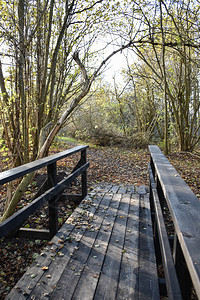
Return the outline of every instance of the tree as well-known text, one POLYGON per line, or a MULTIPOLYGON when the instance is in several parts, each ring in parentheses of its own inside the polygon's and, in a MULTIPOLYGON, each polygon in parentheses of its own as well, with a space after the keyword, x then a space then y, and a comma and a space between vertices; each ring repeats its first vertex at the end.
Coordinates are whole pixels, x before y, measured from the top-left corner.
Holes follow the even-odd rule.
POLYGON ((197 117, 199 110, 199 99, 196 98, 197 92, 193 89, 197 88, 196 84, 198 81, 198 65, 199 61, 197 55, 199 47, 198 41, 199 37, 198 26, 199 7, 192 1, 188 3, 183 1, 179 1, 167 2, 161 0, 154 3, 150 0, 145 6, 138 2, 138 12, 141 16, 143 23, 143 29, 145 33, 138 41, 132 44, 133 50, 138 56, 148 67, 155 79, 156 83, 158 80, 164 92, 165 114, 165 151, 168 152, 167 138, 169 129, 170 122, 173 127, 180 150, 185 151, 192 151, 200 139, 198 134, 199 124, 193 122, 197 121, 197 117), (153 13, 149 14, 150 5, 153 13), (178 64, 179 68, 175 68, 178 64))
MULTIPOLYGON (((116 53, 130 46, 130 42, 113 51, 100 61, 98 66, 93 63, 97 50, 92 49, 93 43, 100 33, 105 20, 112 22, 117 13, 115 9, 119 6, 119 2, 110 4, 106 1, 100 0, 91 0, 83 2, 71 0, 57 2, 53 0, 35 0, 27 2, 22 0, 18 2, 4 3, 6 18, 1 23, 1 39, 7 46, 14 63, 9 69, 10 86, 4 77, 2 68, 0 68, 0 82, 2 94, 1 104, 4 108, 3 125, 9 123, 5 137, 9 148, 12 153, 15 167, 28 161, 46 156, 53 140, 73 111, 90 90, 92 84, 105 66, 107 61, 116 53), (14 13, 17 7, 18 13, 17 17, 14 13)), ((22 181, 16 191, 4 215, 3 220, 13 213, 16 205, 31 179, 33 175, 29 174, 22 181)))
MULTIPOLYGON (((159 86, 152 77, 151 73, 146 65, 143 61, 137 60, 132 66, 128 66, 128 70, 123 71, 128 84, 128 88, 125 96, 126 102, 130 110, 130 112, 134 121, 132 130, 132 134, 134 137, 138 136, 137 140, 141 139, 141 143, 143 138, 144 138, 148 143, 154 132, 156 126, 157 126, 157 130, 160 134, 159 118, 161 117, 159 112, 160 104, 158 99, 162 91, 160 91, 159 86)), ((163 133, 160 135, 163 136, 163 133)))
MULTIPOLYGON (((2 110, 1 118, 4 129, 4 137, 13 157, 15 166, 47 155, 52 142, 56 135, 66 123, 71 114, 89 92, 93 83, 113 55, 128 48, 132 49, 145 64, 151 72, 155 82, 160 84, 165 105, 165 138, 166 142, 170 123, 173 127, 181 150, 192 150, 199 140, 199 129, 198 116, 200 103, 198 97, 198 65, 199 37, 198 26, 199 8, 194 0, 188 3, 184 1, 133 1, 129 0, 117 1, 94 0, 82 1, 69 0, 61 1, 49 0, 15 1, 1 1, 0 10, 3 14, 0 23, 0 38, 2 43, 6 44, 8 54, 12 61, 8 76, 3 74, 2 64, 0 62, 0 78, 1 96, 0 103, 2 110), (102 37, 106 32, 110 39, 107 43, 113 46, 113 51, 103 56, 104 48, 100 50, 94 46, 94 42, 102 37), (176 67, 177 63, 180 67, 177 71, 176 67)), ((8 209, 3 218, 4 219, 14 211, 17 202, 30 181, 32 174, 23 179, 15 193, 8 209)), ((124 115, 119 97, 118 102, 121 119, 125 124, 124 115)), ((147 83, 146 90, 148 100, 149 87, 147 83)), ((143 120, 142 125, 145 128, 143 120)))

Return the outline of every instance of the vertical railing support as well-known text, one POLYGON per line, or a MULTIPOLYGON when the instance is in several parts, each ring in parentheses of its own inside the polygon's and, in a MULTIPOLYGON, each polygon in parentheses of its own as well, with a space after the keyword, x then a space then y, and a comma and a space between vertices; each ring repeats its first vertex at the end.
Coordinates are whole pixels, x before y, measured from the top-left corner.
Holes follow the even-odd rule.
MULTIPOLYGON (((58 207, 57 198, 55 197, 49 201, 49 222, 50 236, 51 238, 57 233, 58 229, 58 207)), ((47 166, 48 184, 48 188, 50 188, 56 185, 56 181, 57 169, 56 162, 47 166)))
MULTIPOLYGON (((84 171, 81 176, 82 186, 82 199, 84 199, 86 197, 87 193, 87 171, 84 171)), ((82 165, 86 164, 87 160, 86 151, 86 149, 85 149, 81 151, 81 157, 82 165)))

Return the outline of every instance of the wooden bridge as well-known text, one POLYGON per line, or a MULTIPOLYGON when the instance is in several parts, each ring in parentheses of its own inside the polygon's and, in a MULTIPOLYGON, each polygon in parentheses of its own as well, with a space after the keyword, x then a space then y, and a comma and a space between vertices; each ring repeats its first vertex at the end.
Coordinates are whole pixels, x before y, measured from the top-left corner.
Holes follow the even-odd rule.
MULTIPOLYGON (((51 202, 53 198, 60 196, 69 182, 77 176, 82 175, 82 195, 70 196, 74 199, 82 199, 79 205, 58 232, 55 225, 50 225, 50 231, 41 233, 33 231, 33 235, 50 236, 55 233, 48 245, 12 290, 6 299, 138 299, 160 299, 161 295, 165 295, 170 299, 200 299, 200 202, 181 178, 157 146, 149 146, 151 157, 149 168, 150 180, 150 187, 143 187, 106 185, 99 186, 87 196, 86 181, 86 170, 88 166, 86 159, 86 147, 79 147, 60 154, 60 159, 75 152, 81 152, 81 158, 70 176, 60 183, 56 183, 55 177, 57 156, 46 158, 35 164, 33 168, 37 169, 46 163, 55 167, 48 167, 51 187, 40 195, 33 202, 37 203, 37 209, 46 202, 51 202), (166 230, 163 214, 163 209, 169 209, 174 225, 174 237, 169 237, 166 230), (157 265, 163 265, 164 278, 158 278, 157 265)), ((22 211, 22 218, 19 212, 0 225, 0 236, 7 235, 9 231, 18 229, 24 221, 26 215, 33 212, 33 205, 31 210, 27 208, 22 211)), ((50 221, 56 224, 56 208, 50 221)), ((4 172, 5 177, 8 182, 10 174, 4 172)), ((16 178, 18 173, 16 169, 14 173, 16 178)), ((0 179, 3 180, 2 173, 0 179)))

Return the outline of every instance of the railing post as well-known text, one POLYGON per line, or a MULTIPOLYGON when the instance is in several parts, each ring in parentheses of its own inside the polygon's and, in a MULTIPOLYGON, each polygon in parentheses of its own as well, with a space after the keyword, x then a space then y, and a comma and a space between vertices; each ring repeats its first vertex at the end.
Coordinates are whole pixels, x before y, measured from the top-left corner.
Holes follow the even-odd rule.
MULTIPOLYGON (((49 202, 49 222, 50 236, 51 238, 57 233, 58 229, 58 205, 57 200, 54 196, 49 202)), ((56 181, 57 169, 56 162, 53 163, 47 166, 48 184, 48 188, 50 188, 56 185, 56 181)))
MULTIPOLYGON (((87 170, 83 172, 81 176, 82 184, 82 199, 84 199, 86 197, 87 193, 87 170)), ((86 164, 87 160, 86 151, 86 149, 85 149, 81 151, 81 157, 82 165, 86 164)))

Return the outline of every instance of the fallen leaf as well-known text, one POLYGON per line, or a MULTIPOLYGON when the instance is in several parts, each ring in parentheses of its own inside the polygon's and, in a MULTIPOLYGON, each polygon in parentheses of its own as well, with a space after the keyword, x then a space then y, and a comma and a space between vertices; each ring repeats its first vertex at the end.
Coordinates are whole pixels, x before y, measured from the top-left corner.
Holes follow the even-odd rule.
POLYGON ((45 271, 49 269, 49 267, 45 266, 44 265, 41 269, 45 271))

